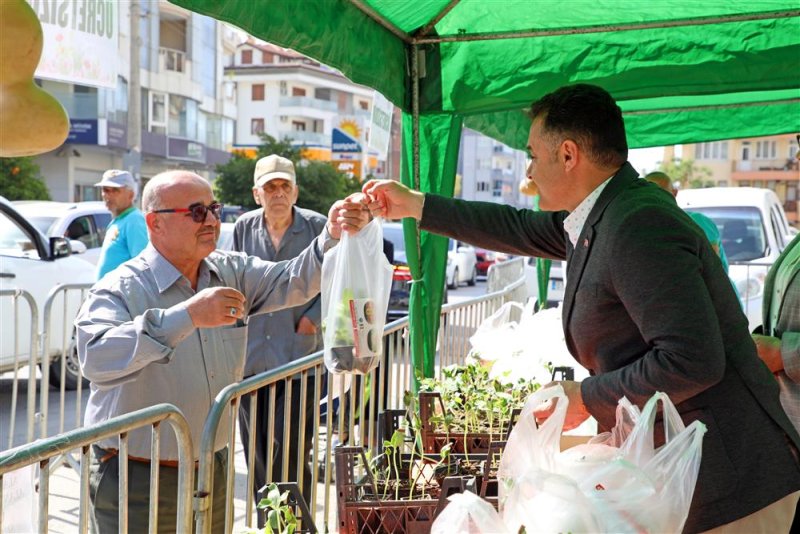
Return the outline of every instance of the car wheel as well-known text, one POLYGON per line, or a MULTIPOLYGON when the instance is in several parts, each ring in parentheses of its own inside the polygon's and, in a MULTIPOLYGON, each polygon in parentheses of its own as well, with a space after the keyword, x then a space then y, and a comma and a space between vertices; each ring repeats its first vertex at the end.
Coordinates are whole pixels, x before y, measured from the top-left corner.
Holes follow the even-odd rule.
MULTIPOLYGON (((85 378, 80 377, 79 364, 75 339, 73 338, 68 347, 65 357, 65 371, 64 384, 66 390, 76 390, 78 387, 78 381, 82 378, 82 388, 89 388, 89 381, 85 378)), ((50 363, 50 372, 49 381, 50 385, 56 388, 60 388, 61 382, 61 354, 50 363)))
POLYGON ((470 278, 467 283, 471 287, 476 285, 477 279, 477 268, 473 266, 472 274, 470 278))
POLYGON ((458 267, 454 268, 454 272, 452 280, 447 284, 448 289, 456 289, 458 286, 458 282, 459 278, 458 267))

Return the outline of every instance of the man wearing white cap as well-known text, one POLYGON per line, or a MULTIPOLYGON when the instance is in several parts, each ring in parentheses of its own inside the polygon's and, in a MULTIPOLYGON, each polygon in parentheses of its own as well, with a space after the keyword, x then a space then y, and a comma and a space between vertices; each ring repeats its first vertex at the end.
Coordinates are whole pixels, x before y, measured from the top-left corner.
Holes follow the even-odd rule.
POLYGON ((129 172, 121 170, 109 170, 104 173, 101 181, 94 185, 101 188, 102 199, 114 218, 107 228, 100 256, 96 270, 96 280, 100 279, 107 273, 113 270, 120 265, 138 255, 148 245, 148 237, 145 219, 141 211, 134 207, 133 203, 136 198, 138 189, 135 180, 129 172))
MULTIPOLYGON (((291 160, 277 155, 271 155, 258 160, 254 175, 253 197, 260 208, 242 215, 236 222, 233 237, 233 249, 270 261, 290 260, 300 254, 320 233, 328 220, 322 214, 295 206, 298 196, 295 168, 291 160)), ((313 438, 313 409, 315 403, 313 381, 307 391, 305 417, 298 414, 301 404, 299 379, 293 382, 290 402, 292 421, 284 421, 285 383, 279 381, 276 393, 275 406, 270 407, 266 388, 260 389, 252 405, 250 396, 243 397, 240 412, 240 427, 243 443, 248 444, 251 431, 255 434, 255 458, 254 489, 255 493, 268 481, 278 481, 283 469, 282 454, 285 433, 294 447, 299 446, 304 452, 302 490, 307 501, 311 495, 311 472, 307 466, 313 438), (274 420, 272 475, 267 474, 268 426, 270 417, 274 420), (249 413, 255 409, 257 413, 255 428, 249 428, 249 413), (306 426, 304 444, 298 444, 300 423, 306 426)), ((302 305, 250 318, 245 377, 273 369, 322 349, 320 295, 302 305)), ((288 465, 289 481, 298 481, 297 453, 292 453, 288 465)))

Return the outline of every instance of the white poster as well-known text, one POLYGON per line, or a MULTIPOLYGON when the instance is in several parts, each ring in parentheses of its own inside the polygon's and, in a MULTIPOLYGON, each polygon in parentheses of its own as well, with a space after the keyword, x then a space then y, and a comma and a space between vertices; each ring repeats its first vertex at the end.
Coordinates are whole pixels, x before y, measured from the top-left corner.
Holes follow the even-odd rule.
POLYGON ((113 88, 117 85, 118 57, 119 8, 128 4, 110 0, 27 0, 38 17, 42 27, 44 38, 42 56, 35 74, 38 77, 58 81, 92 86, 113 88))
POLYGON ((394 107, 392 103, 376 91, 373 96, 373 101, 371 119, 370 124, 368 146, 378 152, 378 158, 384 160, 386 159, 390 138, 390 134, 392 118, 394 107))
POLYGON ((26 467, 8 472, 2 476, 2 506, 3 512, 0 532, 9 533, 38 532, 37 497, 35 493, 35 466, 31 465, 26 467))

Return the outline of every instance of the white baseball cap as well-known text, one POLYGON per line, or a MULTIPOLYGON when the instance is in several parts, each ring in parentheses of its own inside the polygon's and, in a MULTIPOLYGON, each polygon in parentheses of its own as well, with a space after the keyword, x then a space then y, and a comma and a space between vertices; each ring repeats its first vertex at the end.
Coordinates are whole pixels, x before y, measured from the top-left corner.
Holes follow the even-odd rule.
POLYGON ((102 177, 102 180, 94 185, 97 187, 107 187, 118 188, 125 187, 131 190, 136 194, 138 189, 137 185, 132 175, 128 171, 114 169, 105 171, 102 177))
POLYGON ((256 164, 254 175, 254 185, 259 188, 269 181, 275 179, 285 179, 295 185, 296 179, 294 164, 288 159, 274 154, 260 159, 256 164))

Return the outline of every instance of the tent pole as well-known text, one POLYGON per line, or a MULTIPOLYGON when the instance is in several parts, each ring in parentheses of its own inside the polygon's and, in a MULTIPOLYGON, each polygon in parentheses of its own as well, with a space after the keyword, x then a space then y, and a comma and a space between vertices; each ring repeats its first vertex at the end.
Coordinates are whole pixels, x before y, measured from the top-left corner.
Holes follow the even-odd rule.
POLYGON ((748 13, 663 21, 642 22, 623 24, 613 24, 537 30, 519 30, 504 32, 491 32, 468 34, 450 34, 427 37, 423 36, 413 38, 413 44, 431 44, 449 42, 461 42, 504 39, 515 39, 569 35, 601 33, 682 27, 776 19, 800 17, 800 10, 794 9, 785 10, 757 13, 748 13))
MULTIPOLYGON (((419 110, 419 46, 413 43, 411 47, 412 115, 412 176, 414 189, 419 191, 421 187, 420 172, 420 133, 419 110)), ((415 331, 410 333, 411 341, 411 361, 414 372, 411 378, 412 391, 417 392, 419 388, 419 382, 417 377, 424 373, 424 336, 420 329, 424 320, 423 317, 409 317, 409 328, 415 331)), ((414 245, 417 250, 417 256, 421 268, 421 253, 419 221, 415 221, 415 231, 416 237, 414 245)), ((416 305, 416 311, 420 311, 422 306, 416 305)))

